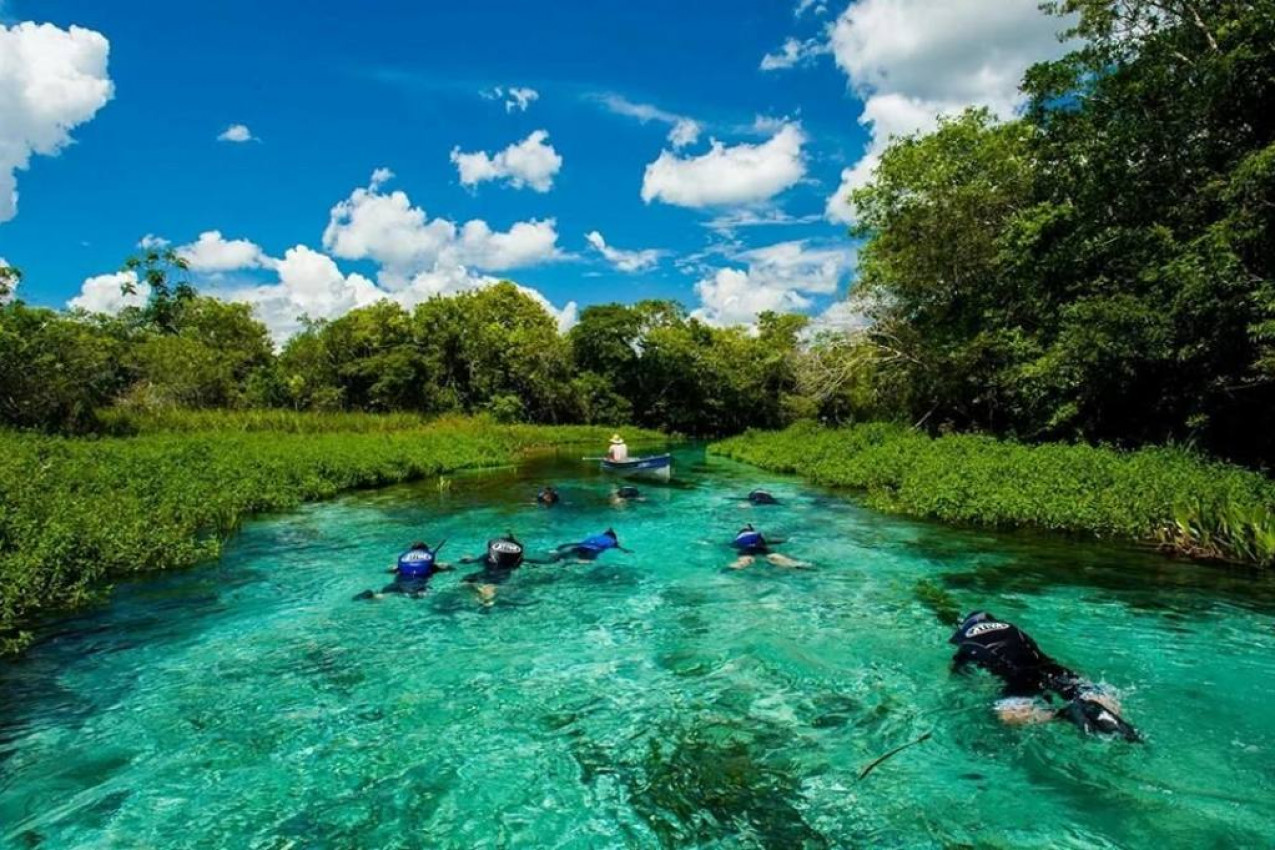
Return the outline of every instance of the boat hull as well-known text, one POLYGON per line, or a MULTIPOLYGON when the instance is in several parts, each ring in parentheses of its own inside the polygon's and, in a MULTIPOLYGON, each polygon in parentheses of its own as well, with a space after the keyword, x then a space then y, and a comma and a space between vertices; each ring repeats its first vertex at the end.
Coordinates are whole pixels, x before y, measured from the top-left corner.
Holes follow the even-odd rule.
POLYGON ((672 460, 670 455, 661 455, 620 462, 602 460, 600 465, 603 470, 615 474, 627 477, 639 477, 656 478, 667 481, 671 478, 672 460))

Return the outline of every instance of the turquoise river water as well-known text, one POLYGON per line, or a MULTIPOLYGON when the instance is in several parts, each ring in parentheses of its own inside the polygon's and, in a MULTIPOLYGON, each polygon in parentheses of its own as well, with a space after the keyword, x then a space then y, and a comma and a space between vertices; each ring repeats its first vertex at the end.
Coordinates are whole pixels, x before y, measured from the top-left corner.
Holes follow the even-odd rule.
POLYGON ((645 486, 646 502, 613 507, 607 479, 574 457, 541 457, 522 466, 350 496, 248 524, 215 566, 130 583, 103 609, 58 624, 24 657, 0 665, 0 848, 763 848, 1222 848, 1275 846, 1275 582, 1169 560, 1131 549, 1048 536, 953 529, 877 514, 834 494, 688 450, 679 455, 674 486, 645 486), (998 690, 987 676, 950 677, 949 631, 935 611, 947 603, 988 609, 1023 626, 1055 657, 1121 691, 1126 717, 1147 735, 1145 745, 1086 738, 1070 725, 1002 728, 988 709, 998 690), (479 552, 486 539, 513 528, 533 551, 610 527, 634 553, 608 553, 598 564, 524 568, 483 608, 456 573, 437 576, 427 598, 352 602, 355 592, 386 583, 386 566, 413 538, 446 539, 445 556, 479 552), (746 520, 789 540, 780 550, 817 565, 813 571, 729 570, 728 540, 746 520), (747 508, 735 497, 766 484, 785 502, 777 507, 747 508), (530 503, 538 483, 560 483, 565 503, 550 511, 530 503), (856 780, 875 757, 928 731, 933 736, 856 780))

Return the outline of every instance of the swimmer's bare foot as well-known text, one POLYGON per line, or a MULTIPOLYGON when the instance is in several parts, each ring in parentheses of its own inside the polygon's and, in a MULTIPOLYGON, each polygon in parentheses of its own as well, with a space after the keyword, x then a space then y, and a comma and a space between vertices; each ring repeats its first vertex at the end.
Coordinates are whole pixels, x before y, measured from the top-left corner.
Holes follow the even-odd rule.
POLYGON ((494 602, 497 590, 495 585, 487 584, 478 584, 473 586, 481 604, 486 607, 490 607, 494 602))
POLYGON ((730 569, 741 570, 753 564, 756 559, 752 556, 742 556, 728 566, 730 569))
POLYGON ((1047 723, 1055 719, 1057 712, 1035 699, 1027 697, 1017 698, 1010 697, 999 701, 994 705, 994 709, 1000 720, 1005 724, 1017 726, 1047 723))

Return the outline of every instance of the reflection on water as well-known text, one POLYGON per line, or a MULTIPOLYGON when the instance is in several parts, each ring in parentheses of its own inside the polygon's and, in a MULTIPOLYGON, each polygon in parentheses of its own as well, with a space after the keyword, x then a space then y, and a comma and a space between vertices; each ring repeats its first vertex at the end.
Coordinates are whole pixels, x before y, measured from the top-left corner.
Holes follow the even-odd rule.
POLYGON ((1171 561, 1134 549, 1044 535, 953 529, 874 514, 840 497, 733 464, 684 453, 676 487, 644 486, 645 502, 612 505, 609 480, 570 457, 542 457, 522 467, 355 495, 249 525, 218 565, 122 587, 110 607, 57 625, 41 645, 0 672, 0 847, 938 847, 1222 847, 1267 845, 1275 829, 1275 582, 1265 577, 1171 561), (1057 659, 1123 690, 1126 713, 1149 737, 1146 746, 1083 738, 1070 726, 1005 729, 987 711, 997 689, 986 677, 949 678, 947 637, 957 612, 985 607, 1026 627, 1057 659), (382 584, 393 556, 414 539, 447 540, 444 560, 479 553, 488 537, 514 530, 534 553, 609 527, 634 554, 608 553, 599 564, 525 568, 484 608, 456 573, 439 576, 426 599, 352 603, 355 592, 382 584), (780 551, 818 565, 816 571, 728 570, 730 536, 747 521, 786 540, 780 551), (860 783, 856 776, 871 760, 929 730, 934 738, 896 756, 860 783), (782 498, 778 507, 747 508, 741 496, 760 484, 782 498), (558 484, 564 504, 548 511, 532 504, 540 484, 558 484))

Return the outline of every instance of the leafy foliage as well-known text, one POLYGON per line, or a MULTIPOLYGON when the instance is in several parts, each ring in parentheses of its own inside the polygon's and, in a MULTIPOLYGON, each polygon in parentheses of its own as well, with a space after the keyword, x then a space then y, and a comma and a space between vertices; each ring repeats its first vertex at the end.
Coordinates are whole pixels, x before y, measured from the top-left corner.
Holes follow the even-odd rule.
POLYGON ((86 324, 65 319, 53 311, 27 307, 18 301, 0 308, 0 424, 21 427, 46 427, 53 423, 66 430, 81 430, 92 423, 95 409, 109 401, 125 386, 119 363, 123 346, 115 339, 86 324))
MULTIPOLYGON (((186 276, 189 264, 171 248, 159 250, 149 250, 142 254, 127 258, 122 271, 132 272, 139 282, 148 286, 147 304, 142 308, 132 308, 135 316, 150 326, 164 333, 174 333, 177 329, 178 316, 184 305, 195 298, 196 293, 186 276)), ((125 294, 136 294, 137 285, 127 281, 121 288, 125 294)))
POLYGON ((642 425, 698 435, 736 432, 748 427, 776 427, 790 420, 784 400, 795 391, 800 333, 808 320, 800 316, 762 313, 755 335, 741 328, 713 328, 688 315, 676 304, 665 301, 646 301, 630 306, 614 304, 588 307, 568 335, 586 405, 585 415, 595 422, 598 409, 620 413, 629 407, 633 421, 642 425))
POLYGON ((1031 100, 1024 118, 999 125, 979 110, 945 121, 933 134, 897 141, 883 154, 875 183, 853 194, 863 238, 861 294, 877 322, 868 336, 900 355, 883 364, 906 389, 899 412, 913 421, 1033 439, 1070 438, 1131 444, 1192 440, 1220 454, 1255 463, 1275 453, 1275 202, 1275 5, 1215 0, 1065 0, 1047 6, 1073 17, 1082 47, 1060 60, 1030 69, 1023 85, 1031 100))
POLYGON ((0 266, 0 304, 4 303, 13 293, 22 278, 22 273, 20 269, 6 265, 0 266))
POLYGON ((798 397, 804 317, 763 314, 756 330, 710 328, 670 301, 589 307, 570 334, 560 334, 555 320, 536 299, 509 282, 426 301, 410 311, 389 300, 351 311, 335 320, 311 322, 276 353, 265 328, 246 307, 198 295, 185 283, 171 283, 185 266, 175 254, 153 252, 128 263, 150 283, 150 300, 144 308, 128 308, 117 317, 35 310, 11 304, 0 317, 1 344, 14 353, 0 365, 0 387, 10 390, 0 405, 0 424, 69 434, 96 430, 112 405, 133 410, 287 408, 296 411, 490 415, 503 422, 638 424, 693 434, 735 432, 751 426, 778 426, 823 409, 798 397), (39 369, 16 369, 31 359, 39 369))
POLYGON ((713 452, 772 470, 795 473, 821 484, 861 489, 874 507, 944 521, 1006 527, 1026 526, 1123 538, 1160 545, 1175 553, 1275 566, 1275 484, 1263 475, 1174 448, 1145 448, 1134 451, 1060 443, 1032 446, 975 435, 951 435, 935 438, 900 426, 877 423, 833 430, 803 423, 781 432, 752 432, 712 445, 713 452))
POLYGON ((18 648, 30 635, 22 631, 39 614, 82 604, 100 596, 112 580, 140 572, 185 567, 216 555, 222 542, 250 513, 283 509, 351 489, 417 479, 451 470, 507 464, 518 451, 534 446, 584 442, 601 445, 609 432, 599 428, 500 427, 483 420, 456 419, 427 424, 413 417, 387 418, 254 413, 140 415, 116 425, 139 436, 85 440, 24 433, 0 433, 6 449, 0 453, 0 650, 18 648))

